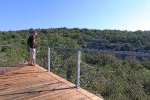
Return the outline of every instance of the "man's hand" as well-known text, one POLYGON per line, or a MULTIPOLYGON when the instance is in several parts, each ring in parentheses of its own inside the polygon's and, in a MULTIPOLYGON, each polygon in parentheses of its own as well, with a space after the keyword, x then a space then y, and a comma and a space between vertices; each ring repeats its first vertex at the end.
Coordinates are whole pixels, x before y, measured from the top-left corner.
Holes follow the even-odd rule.
POLYGON ((37 45, 38 47, 42 47, 38 44, 37 45))

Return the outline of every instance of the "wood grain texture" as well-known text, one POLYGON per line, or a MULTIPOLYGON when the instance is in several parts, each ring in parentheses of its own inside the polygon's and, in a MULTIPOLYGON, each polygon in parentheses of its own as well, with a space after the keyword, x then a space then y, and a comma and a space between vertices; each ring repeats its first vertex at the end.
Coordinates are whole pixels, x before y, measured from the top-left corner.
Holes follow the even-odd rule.
POLYGON ((60 77, 56 75, 51 72, 48 72, 43 68, 37 65, 35 66, 27 66, 20 68, 16 70, 11 71, 8 73, 1 75, 0 76, 0 100, 103 100, 102 98, 98 97, 91 93, 81 88, 77 89, 75 88, 75 84, 73 84, 60 77))

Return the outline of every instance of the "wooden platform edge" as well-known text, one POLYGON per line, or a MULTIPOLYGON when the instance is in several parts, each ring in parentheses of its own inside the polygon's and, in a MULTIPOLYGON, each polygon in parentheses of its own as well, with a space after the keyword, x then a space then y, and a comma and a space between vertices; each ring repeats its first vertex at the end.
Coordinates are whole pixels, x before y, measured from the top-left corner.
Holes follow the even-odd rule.
MULTIPOLYGON (((59 76, 58 76, 55 74, 51 72, 49 72, 44 68, 38 65, 35 66, 38 67, 38 68, 43 70, 48 72, 46 73, 58 80, 66 84, 70 87, 75 87, 76 85, 64 79, 59 76)), ((93 100, 104 100, 104 98, 102 97, 97 96, 86 90, 81 88, 77 89, 76 87, 76 90, 80 92, 80 93, 93 100)))

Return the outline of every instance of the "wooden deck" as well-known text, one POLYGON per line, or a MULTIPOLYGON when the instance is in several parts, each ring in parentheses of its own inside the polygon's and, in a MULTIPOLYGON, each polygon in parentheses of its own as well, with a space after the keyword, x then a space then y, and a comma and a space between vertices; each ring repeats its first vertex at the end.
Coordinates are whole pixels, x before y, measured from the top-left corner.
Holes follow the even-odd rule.
POLYGON ((103 99, 94 95, 83 89, 76 89, 74 84, 73 84, 58 76, 52 73, 37 65, 35 66, 26 66, 16 70, 10 72, 3 75, 0 75, 0 100, 103 100, 103 99))

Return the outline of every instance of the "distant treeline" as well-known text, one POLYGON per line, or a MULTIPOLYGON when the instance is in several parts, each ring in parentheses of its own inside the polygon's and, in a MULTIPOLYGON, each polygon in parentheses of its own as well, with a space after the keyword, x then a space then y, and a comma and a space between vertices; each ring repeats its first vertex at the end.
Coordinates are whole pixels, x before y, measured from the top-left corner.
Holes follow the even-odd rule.
MULTIPOLYGON (((102 30, 90 29, 82 28, 84 29, 74 28, 70 29, 65 27, 63 28, 58 28, 40 29, 35 29, 38 33, 37 41, 42 45, 57 46, 78 47, 87 46, 89 42, 96 43, 120 43, 120 42, 128 45, 135 44, 137 47, 142 45, 146 46, 147 49, 150 49, 150 31, 134 31, 136 32, 129 31, 111 30, 102 30)), ((26 44, 26 41, 28 37, 33 29, 31 29, 27 30, 13 31, 0 32, 0 44, 26 44)))

